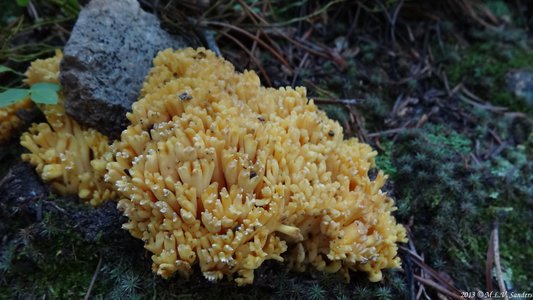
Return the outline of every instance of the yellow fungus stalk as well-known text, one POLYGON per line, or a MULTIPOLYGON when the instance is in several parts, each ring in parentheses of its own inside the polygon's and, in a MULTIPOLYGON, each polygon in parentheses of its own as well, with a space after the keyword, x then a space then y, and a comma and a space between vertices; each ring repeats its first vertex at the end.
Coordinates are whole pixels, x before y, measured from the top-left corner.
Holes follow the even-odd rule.
MULTIPOLYGON (((29 130, 22 135, 20 144, 30 151, 22 155, 22 159, 31 163, 44 180, 50 184, 56 192, 62 195, 76 195, 83 200, 95 206, 106 200, 115 198, 115 192, 110 185, 104 182, 103 177, 106 171, 105 166, 111 155, 107 137, 92 129, 85 129, 65 113, 63 96, 60 92, 58 103, 53 105, 39 105, 45 115, 47 123, 33 124, 29 130)), ((27 81, 29 85, 40 82, 58 83, 59 69, 59 64, 63 54, 59 50, 53 58, 34 61, 26 72, 27 81)))
POLYGON ((19 110, 31 108, 32 104, 31 100, 27 99, 22 101, 15 103, 5 107, 0 108, 0 145, 4 144, 9 141, 10 138, 14 137, 17 132, 21 131, 21 126, 23 125, 23 121, 16 114, 19 110))

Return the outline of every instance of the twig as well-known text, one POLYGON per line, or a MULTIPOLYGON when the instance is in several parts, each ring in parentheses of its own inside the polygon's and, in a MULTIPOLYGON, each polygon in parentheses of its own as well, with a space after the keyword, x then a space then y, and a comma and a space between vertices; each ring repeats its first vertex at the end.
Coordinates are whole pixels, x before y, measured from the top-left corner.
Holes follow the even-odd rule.
POLYGON ((440 285, 436 283, 435 282, 421 277, 417 275, 414 275, 414 278, 425 285, 429 286, 435 289, 441 293, 445 295, 454 299, 462 300, 465 299, 461 296, 457 294, 451 292, 445 289, 440 285))
POLYGON ((309 14, 283 22, 268 25, 273 27, 275 26, 279 27, 289 25, 293 23, 304 21, 312 18, 321 14, 329 9, 329 7, 338 3, 344 2, 347 0, 336 0, 328 2, 324 7, 323 7, 309 14))
POLYGON ((48 204, 54 207, 59 211, 63 213, 66 213, 66 211, 62 208, 57 205, 57 204, 52 201, 47 201, 46 205, 47 204, 48 204))
POLYGON ((34 4, 30 1, 27 6, 27 9, 28 13, 34 20, 36 22, 40 21, 40 18, 34 4))
POLYGON ((84 298, 84 300, 88 300, 90 296, 91 292, 96 280, 98 274, 101 266, 102 260, 102 256, 100 256, 96 269, 93 275, 88 289, 86 294, 84 298))
POLYGON ((390 20, 391 33, 390 31, 392 41, 394 44, 395 45, 397 44, 396 40, 396 36, 395 32, 397 19, 402 6, 404 1, 402 0, 397 3, 393 13, 393 15, 390 20))
POLYGON ((423 261, 422 257, 419 256, 415 251, 408 248, 404 246, 399 246, 400 249, 407 252, 410 256, 412 256, 421 261, 423 261))
POLYGON ((357 7, 356 14, 352 21, 352 26, 351 24, 350 28, 345 36, 345 39, 342 46, 344 48, 349 39, 349 38, 352 34, 357 26, 359 19, 361 7, 358 5, 357 7))
MULTIPOLYGON (((258 28, 257 30, 258 38, 262 33, 264 36, 268 41, 276 50, 281 52, 279 45, 273 40, 271 39, 269 35, 264 32, 263 28, 259 27, 259 25, 258 21, 264 24, 269 24, 266 20, 256 13, 253 10, 246 2, 242 0, 238 0, 239 3, 245 8, 245 12, 258 28)), ((258 41, 254 41, 254 45, 256 45, 258 41)), ((256 49, 253 46, 252 49, 256 49)), ((252 53, 254 52, 253 50, 252 53)))
POLYGON ((498 283, 500 291, 504 298, 504 300, 508 300, 507 291, 505 287, 505 285, 502 274, 502 271, 500 259, 499 243, 498 228, 498 223, 496 223, 493 230, 491 236, 492 241, 493 239, 494 254, 494 258, 496 269, 496 276, 498 283))
POLYGON ((414 261, 418 266, 439 283, 446 287, 449 291, 453 291, 455 294, 459 294, 461 292, 446 280, 438 273, 433 269, 423 262, 423 261, 415 259, 414 261))
POLYGON ((492 274, 492 270, 494 262, 494 234, 491 233, 488 247, 487 254, 485 273, 486 287, 488 292, 489 292, 493 291, 492 274))
MULTIPOLYGON (((250 18, 258 28, 258 32, 264 35, 267 40, 279 51, 280 48, 275 41, 270 38, 269 34, 278 35, 284 38, 296 46, 300 48, 305 50, 310 53, 327 58, 330 57, 326 54, 322 53, 313 50, 288 36, 280 30, 276 28, 272 28, 272 32, 268 33, 268 28, 259 27, 262 25, 269 25, 269 23, 260 15, 254 12, 246 2, 242 0, 237 0, 245 9, 245 11, 250 18), (256 20, 260 21, 261 24, 258 24, 256 20)), ((254 41, 254 45, 258 42, 254 41)))
POLYGON ((266 30, 264 31, 268 33, 275 36, 280 36, 284 38, 291 43, 297 47, 317 56, 323 57, 325 58, 329 58, 329 55, 318 50, 316 50, 309 46, 304 44, 300 41, 296 40, 280 30, 275 28, 271 29, 273 30, 266 30))
POLYGON ((317 97, 310 97, 315 103, 324 104, 331 104, 346 105, 350 106, 359 104, 361 101, 362 100, 354 99, 332 99, 317 97))
POLYGON ((500 145, 490 154, 489 158, 492 157, 494 157, 500 154, 503 150, 509 146, 506 141, 500 145))
MULTIPOLYGON (((478 15, 474 10, 474 9, 469 1, 462 1, 463 5, 462 9, 463 11, 467 11, 471 18, 473 19, 483 26, 492 30, 497 30, 497 27, 493 25, 489 24, 481 18, 478 15)), ((492 14, 488 15, 488 13, 485 9, 485 15, 489 17, 491 20, 490 15, 493 19, 497 19, 496 18, 492 16, 492 14)))
MULTIPOLYGON (((410 234, 408 246, 399 246, 400 250, 405 251, 409 260, 410 264, 410 268, 413 268, 412 264, 413 262, 419 267, 421 272, 421 276, 414 275, 416 279, 421 278, 425 280, 423 281, 418 280, 424 284, 430 282, 433 284, 427 284, 431 287, 436 288, 440 293, 442 290, 446 290, 445 294, 449 295, 451 294, 456 296, 460 295, 460 291, 448 281, 443 278, 439 273, 427 265, 425 263, 423 257, 418 254, 414 246, 412 239, 413 238, 410 234), (430 276, 429 278, 423 278, 425 277, 424 273, 430 276)), ((416 296, 417 300, 423 295, 427 297, 427 295, 421 286, 416 296)))
POLYGON ((209 49, 213 51, 218 57, 222 57, 221 51, 220 50, 217 44, 215 39, 214 32, 210 30, 204 30, 202 31, 206 42, 209 49))
POLYGON ((501 145, 503 143, 501 139, 494 131, 495 130, 489 129, 488 130, 488 131, 495 140, 497 143, 501 145))
POLYGON ((291 72, 293 71, 291 66, 279 52, 274 49, 266 43, 260 39, 256 39, 256 37, 252 34, 245 30, 231 24, 227 24, 222 22, 214 21, 205 21, 204 24, 206 25, 210 25, 223 27, 231 29, 243 34, 252 39, 256 41, 275 56, 278 60, 286 66, 291 72))
POLYGON ((252 53, 256 52, 257 47, 257 43, 259 43, 256 41, 260 39, 260 33, 258 30, 255 35, 255 38, 250 51, 252 53))
MULTIPOLYGON (((400 246, 400 249, 407 252, 407 254, 411 256, 413 258, 411 261, 418 265, 420 268, 426 272, 432 277, 445 286, 451 291, 452 291, 458 295, 460 291, 451 284, 446 280, 437 272, 426 264, 425 263, 422 257, 417 254, 415 249, 410 249, 404 246, 400 246)), ((413 247, 415 245, 409 245, 413 247)))
POLYGON ((408 254, 405 258, 404 263, 405 267, 406 279, 408 287, 409 292, 408 292, 410 300, 415 300, 415 290, 414 273, 412 265, 410 256, 408 254))
POLYGON ((464 95, 460 95, 460 99, 468 103, 478 107, 496 112, 504 112, 508 109, 504 107, 494 106, 485 101, 477 96, 471 92, 463 85, 462 84, 460 88, 464 95), (476 101, 469 100, 472 99, 476 101))
POLYGON ((367 136, 370 138, 380 136, 386 135, 393 134, 400 132, 406 129, 406 128, 401 127, 403 128, 396 128, 382 131, 373 133, 369 133, 367 136))
POLYGON ((464 95, 460 95, 459 98, 463 101, 477 107, 495 112, 499 112, 501 113, 507 111, 507 108, 503 107, 499 107, 488 104, 483 104, 473 101, 469 99, 465 96, 464 95))
POLYGON ((260 70, 264 77, 267 82, 268 86, 272 86, 272 83, 266 71, 263 67, 259 60, 237 39, 229 34, 223 31, 219 32, 224 35, 228 38, 232 40, 234 42, 246 52, 254 62, 260 70))
POLYGON ((297 79, 300 74, 301 71, 308 58, 309 54, 310 53, 306 52, 303 57, 294 73, 293 79, 291 83, 291 86, 294 87, 297 79))
MULTIPOLYGON (((311 87, 317 91, 317 92, 325 95, 331 98, 331 99, 335 99, 336 97, 334 94, 327 90, 322 88, 316 84, 312 81, 307 79, 304 79, 303 82, 304 83, 306 87, 311 87)), ((320 99, 322 98, 317 98, 320 99)), ((313 98, 312 96, 311 98, 313 98)))

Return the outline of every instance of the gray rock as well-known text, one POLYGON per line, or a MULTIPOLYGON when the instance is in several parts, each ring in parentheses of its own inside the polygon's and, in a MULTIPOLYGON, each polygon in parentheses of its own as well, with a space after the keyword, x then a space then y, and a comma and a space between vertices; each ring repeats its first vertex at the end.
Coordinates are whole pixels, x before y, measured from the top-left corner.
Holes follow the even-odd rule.
POLYGON ((64 57, 61 63, 61 73, 60 80, 66 94, 66 112, 82 124, 90 126, 115 139, 127 125, 126 112, 130 111, 132 103, 136 101, 144 79, 152 65, 152 60, 158 51, 168 48, 184 48, 191 42, 182 37, 174 37, 162 30, 156 16, 143 11, 136 0, 93 0, 81 11, 70 38, 64 50, 64 57))
POLYGON ((6 236, 6 231, 13 229, 7 228, 7 224, 26 227, 42 220, 46 215, 60 224, 64 224, 65 228, 74 229, 81 233, 86 241, 91 242, 103 239, 111 241, 115 240, 127 232, 121 229, 122 215, 117 209, 115 201, 107 201, 95 208, 81 203, 74 197, 59 197, 49 200, 49 193, 47 185, 43 182, 32 166, 26 163, 20 162, 13 165, 4 177, 0 179, 0 237, 6 236))
POLYGON ((509 72, 506 76, 506 83, 508 90, 519 98, 523 99, 528 105, 533 107, 533 72, 527 70, 523 70, 513 70, 509 72))
POLYGON ((4 217, 16 215, 19 213, 26 214, 24 213, 36 214, 35 203, 48 197, 49 193, 48 189, 31 165, 21 162, 12 166, 4 177, 0 181, 0 219, 4 219, 4 217))

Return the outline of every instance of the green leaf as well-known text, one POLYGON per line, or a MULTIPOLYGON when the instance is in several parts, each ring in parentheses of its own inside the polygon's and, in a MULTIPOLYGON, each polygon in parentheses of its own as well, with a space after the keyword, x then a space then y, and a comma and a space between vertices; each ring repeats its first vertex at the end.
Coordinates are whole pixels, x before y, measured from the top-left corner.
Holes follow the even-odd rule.
POLYGON ((14 72, 14 70, 10 68, 3 65, 0 65, 0 73, 9 72, 14 72))
POLYGON ((2 65, 0 65, 0 73, 11 72, 19 75, 23 75, 23 74, 12 69, 6 66, 2 65))
POLYGON ((17 5, 18 5, 22 7, 26 7, 29 3, 30 0, 16 0, 17 5))
POLYGON ((20 101, 25 99, 29 96, 29 92, 31 92, 27 89, 8 89, 0 94, 0 107, 5 107, 12 104, 20 101))
POLYGON ((32 94, 34 91, 41 90, 50 90, 56 92, 60 91, 61 90, 61 86, 57 84, 53 83, 48 83, 45 82, 41 83, 32 84, 31 89, 32 94))
POLYGON ((40 88, 34 89, 32 85, 31 94, 31 98, 34 102, 38 103, 47 104, 57 104, 58 100, 58 96, 57 92, 52 89, 48 88, 40 88))
POLYGON ((58 97, 57 92, 61 89, 60 85, 53 83, 37 83, 32 85, 30 89, 31 93, 31 98, 34 102, 38 103, 47 104, 56 104, 58 101, 58 97))

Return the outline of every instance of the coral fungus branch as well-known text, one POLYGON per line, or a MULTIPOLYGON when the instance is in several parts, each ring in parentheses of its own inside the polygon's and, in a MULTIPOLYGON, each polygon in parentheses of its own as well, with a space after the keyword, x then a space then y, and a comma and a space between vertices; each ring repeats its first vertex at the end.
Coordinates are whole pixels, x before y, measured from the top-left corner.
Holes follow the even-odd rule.
POLYGON ((368 177, 376 152, 356 139, 343 140, 342 127, 319 110, 312 100, 307 99, 305 88, 264 88, 255 72, 237 73, 231 64, 203 48, 195 50, 189 48, 177 51, 165 50, 154 59, 154 66, 144 84, 141 99, 134 104, 128 118, 132 122, 113 146, 114 160, 107 165, 107 178, 120 193, 119 207, 130 220, 123 227, 145 242, 145 248, 152 252, 153 271, 166 278, 177 272, 186 278, 192 271, 192 266, 197 263, 208 280, 219 280, 225 275, 236 275, 235 281, 240 285, 253 283, 254 271, 267 259, 287 261, 292 268, 302 271, 310 267, 329 273, 340 272, 348 281, 350 269, 367 272, 371 281, 382 280, 381 269, 400 266, 396 242, 406 242, 406 230, 390 215, 395 209, 393 201, 380 190, 387 178, 380 172, 373 181, 368 177))

